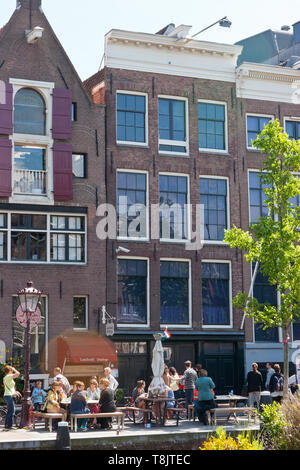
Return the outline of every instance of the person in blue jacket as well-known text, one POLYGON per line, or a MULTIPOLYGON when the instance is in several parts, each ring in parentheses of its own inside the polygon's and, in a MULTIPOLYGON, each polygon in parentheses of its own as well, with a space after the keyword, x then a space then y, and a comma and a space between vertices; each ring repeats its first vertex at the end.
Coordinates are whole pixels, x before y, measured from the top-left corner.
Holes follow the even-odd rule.
POLYGON ((207 410, 212 409, 216 407, 214 399, 214 395, 213 390, 215 387, 213 380, 209 377, 205 369, 201 369, 199 372, 199 376, 196 380, 195 384, 195 388, 198 392, 198 399, 194 402, 195 410, 197 414, 200 423, 208 424, 206 413, 207 410))
POLYGON ((34 411, 41 411, 42 406, 46 399, 47 395, 47 394, 42 388, 42 383, 41 381, 37 381, 35 384, 35 386, 33 389, 31 398, 32 398, 33 405, 34 407, 34 411))

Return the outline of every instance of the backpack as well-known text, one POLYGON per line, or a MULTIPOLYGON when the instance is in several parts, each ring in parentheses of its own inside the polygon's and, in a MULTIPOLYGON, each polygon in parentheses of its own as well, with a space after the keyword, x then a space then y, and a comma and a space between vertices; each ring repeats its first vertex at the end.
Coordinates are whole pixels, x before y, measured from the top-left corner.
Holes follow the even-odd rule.
POLYGON ((275 392, 279 392, 283 391, 283 377, 281 376, 279 377, 275 375, 274 378, 274 390, 275 392))

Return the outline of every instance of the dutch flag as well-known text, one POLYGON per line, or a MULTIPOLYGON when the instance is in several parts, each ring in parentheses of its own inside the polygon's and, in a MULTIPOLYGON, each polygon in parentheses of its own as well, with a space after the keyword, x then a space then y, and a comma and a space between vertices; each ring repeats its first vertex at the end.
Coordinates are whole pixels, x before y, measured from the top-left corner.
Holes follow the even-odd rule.
POLYGON ((165 330, 164 329, 164 334, 163 338, 166 339, 170 339, 171 337, 171 335, 168 331, 167 326, 165 330))

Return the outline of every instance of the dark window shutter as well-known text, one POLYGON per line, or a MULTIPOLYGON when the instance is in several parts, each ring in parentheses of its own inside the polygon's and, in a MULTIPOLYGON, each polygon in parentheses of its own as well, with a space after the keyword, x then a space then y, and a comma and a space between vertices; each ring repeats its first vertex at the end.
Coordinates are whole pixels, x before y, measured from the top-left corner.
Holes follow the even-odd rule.
POLYGON ((72 94, 71 90, 63 89, 53 89, 53 113, 52 132, 52 136, 54 139, 67 140, 71 139, 72 135, 72 94))
POLYGON ((72 172, 72 148, 71 144, 61 143, 55 143, 53 147, 53 164, 54 170, 53 174, 54 182, 54 199, 60 201, 69 201, 73 199, 72 172))
POLYGON ((5 83, 0 84, 0 134, 9 135, 13 134, 13 88, 11 84, 5 83))
POLYGON ((11 186, 11 181, 12 159, 12 144, 11 140, 7 139, 0 139, 0 197, 7 197, 11 196, 12 189, 11 186))

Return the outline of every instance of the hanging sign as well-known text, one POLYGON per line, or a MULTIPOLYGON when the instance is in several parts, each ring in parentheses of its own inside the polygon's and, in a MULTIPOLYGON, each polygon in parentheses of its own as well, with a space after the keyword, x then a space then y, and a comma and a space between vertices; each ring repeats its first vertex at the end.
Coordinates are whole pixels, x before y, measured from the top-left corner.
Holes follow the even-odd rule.
POLYGON ((106 324, 106 336, 113 336, 115 331, 114 324, 114 322, 112 321, 108 321, 106 324))
MULTIPOLYGON (((18 322, 23 328, 27 328, 27 315, 26 313, 22 311, 21 307, 18 307, 17 311, 16 312, 16 318, 18 322)), ((41 319, 41 313, 39 307, 35 312, 30 314, 30 329, 31 329, 39 323, 41 319)))

